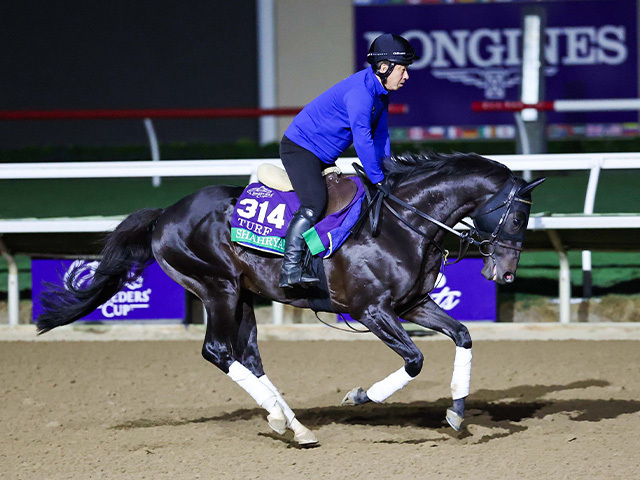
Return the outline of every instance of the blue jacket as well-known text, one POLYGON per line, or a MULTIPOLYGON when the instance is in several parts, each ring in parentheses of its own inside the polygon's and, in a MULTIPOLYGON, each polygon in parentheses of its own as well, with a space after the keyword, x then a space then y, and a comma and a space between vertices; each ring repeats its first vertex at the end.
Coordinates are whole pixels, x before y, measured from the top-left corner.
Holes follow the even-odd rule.
POLYGON ((318 158, 327 163, 332 163, 352 144, 370 180, 374 183, 380 182, 385 178, 381 167, 382 159, 390 154, 390 142, 387 124, 388 106, 388 93, 376 77, 373 69, 369 67, 352 75, 338 83, 305 106, 303 110, 295 117, 285 134, 291 141, 315 154, 318 158))

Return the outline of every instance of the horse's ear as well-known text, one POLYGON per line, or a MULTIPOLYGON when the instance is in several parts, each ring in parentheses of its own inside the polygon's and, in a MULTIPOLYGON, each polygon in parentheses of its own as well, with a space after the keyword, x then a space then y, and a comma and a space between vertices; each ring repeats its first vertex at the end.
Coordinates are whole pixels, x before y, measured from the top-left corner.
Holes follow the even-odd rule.
POLYGON ((542 183, 546 180, 546 177, 541 177, 522 187, 518 193, 521 195, 529 194, 533 189, 542 183))

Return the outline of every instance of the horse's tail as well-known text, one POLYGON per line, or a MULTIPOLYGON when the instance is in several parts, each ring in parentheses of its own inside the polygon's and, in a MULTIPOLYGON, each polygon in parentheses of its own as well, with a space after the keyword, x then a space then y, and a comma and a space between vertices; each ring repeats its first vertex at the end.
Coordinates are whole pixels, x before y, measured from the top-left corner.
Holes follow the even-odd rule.
POLYGON ((57 327, 74 322, 90 313, 117 293, 125 284, 139 277, 143 271, 154 259, 151 244, 151 236, 156 221, 164 210, 158 209, 143 209, 133 213, 120 223, 115 230, 106 237, 101 254, 101 260, 93 272, 93 278, 85 282, 86 266, 79 265, 71 270, 65 277, 62 285, 47 284, 45 290, 40 298, 43 310, 36 320, 38 335, 57 327))

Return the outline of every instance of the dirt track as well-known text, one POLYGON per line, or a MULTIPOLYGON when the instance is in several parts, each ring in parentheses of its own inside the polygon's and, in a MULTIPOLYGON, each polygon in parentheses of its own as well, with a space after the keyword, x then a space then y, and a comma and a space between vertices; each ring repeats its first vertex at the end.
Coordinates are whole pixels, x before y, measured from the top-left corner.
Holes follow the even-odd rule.
POLYGON ((304 424, 313 429, 322 444, 315 449, 300 449, 269 430, 263 413, 245 393, 201 357, 199 341, 95 342, 0 342, 1 441, 0 452, 0 479, 171 479, 434 478, 521 479, 564 478, 636 478, 640 469, 640 343, 636 341, 476 341, 466 429, 456 435, 444 422, 454 350, 449 342, 418 341, 427 361, 420 376, 385 404, 351 408, 337 406, 347 390, 359 385, 366 387, 398 368, 402 361, 379 341, 268 341, 261 343, 266 370, 304 424))

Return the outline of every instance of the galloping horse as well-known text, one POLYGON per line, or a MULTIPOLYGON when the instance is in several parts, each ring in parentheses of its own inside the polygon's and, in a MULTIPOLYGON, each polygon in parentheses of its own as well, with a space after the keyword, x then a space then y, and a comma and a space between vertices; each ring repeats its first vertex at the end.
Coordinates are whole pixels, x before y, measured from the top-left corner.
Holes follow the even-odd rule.
MULTIPOLYGON (((399 322, 399 317, 450 337, 455 342, 456 350, 451 386, 453 406, 447 410, 446 419, 454 429, 460 430, 464 415, 464 403, 469 391, 472 340, 466 327, 449 316, 429 297, 443 261, 442 243, 446 232, 468 215, 475 223, 465 241, 478 245, 484 257, 483 276, 498 283, 513 282, 529 215, 531 190, 545 179, 529 183, 514 176, 506 166, 474 154, 438 154, 431 152, 418 155, 406 154, 385 159, 385 170, 394 188, 394 194, 385 200, 379 236, 374 237, 367 228, 350 237, 340 249, 323 261, 332 311, 350 314, 404 359, 404 366, 366 390, 354 389, 342 400, 345 406, 384 401, 418 375, 423 365, 423 355, 399 322)), ((100 261, 91 284, 77 287, 72 274, 63 287, 51 287, 43 297, 44 312, 37 319, 39 334, 82 318, 110 298, 155 259, 170 277, 201 299, 208 315, 202 355, 234 380, 266 410, 269 426, 282 435, 288 428, 294 431, 294 440, 302 445, 318 443, 313 433, 302 425, 265 373, 257 344, 257 327, 254 312, 254 295, 299 307, 309 307, 309 300, 277 286, 282 258, 247 248, 230 241, 230 218, 243 188, 211 185, 164 209, 142 209, 130 215, 106 238, 100 261)))

